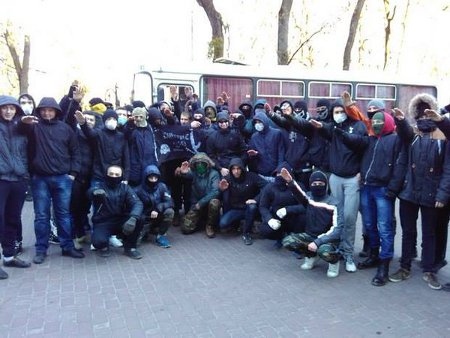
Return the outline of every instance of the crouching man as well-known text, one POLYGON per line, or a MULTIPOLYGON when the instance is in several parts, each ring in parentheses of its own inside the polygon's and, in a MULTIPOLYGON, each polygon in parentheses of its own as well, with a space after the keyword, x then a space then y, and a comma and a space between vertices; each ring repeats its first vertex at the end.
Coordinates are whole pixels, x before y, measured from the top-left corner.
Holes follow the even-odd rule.
POLYGON ((329 263, 327 276, 332 278, 339 276, 339 262, 340 256, 338 248, 343 225, 341 220, 338 220, 337 203, 328 193, 328 181, 326 176, 323 172, 319 171, 314 172, 310 177, 310 193, 305 193, 302 189, 293 179, 289 171, 284 168, 281 171, 281 175, 288 184, 288 188, 292 191, 300 203, 304 205, 306 209, 305 222, 305 232, 301 233, 292 233, 285 237, 282 242, 284 247, 291 251, 294 251, 305 255, 305 260, 301 267, 304 271, 312 269, 317 261, 321 258, 329 263))
POLYGON ((133 190, 126 184, 122 183, 123 177, 123 172, 120 166, 113 165, 108 167, 105 179, 96 187, 91 188, 88 193, 94 208, 92 219, 93 226, 92 243, 102 257, 106 257, 110 256, 109 243, 110 236, 120 234, 123 239, 124 254, 133 259, 139 259, 143 257, 136 248, 138 236, 140 232, 140 226, 137 221, 141 216, 143 209, 143 204, 133 190))

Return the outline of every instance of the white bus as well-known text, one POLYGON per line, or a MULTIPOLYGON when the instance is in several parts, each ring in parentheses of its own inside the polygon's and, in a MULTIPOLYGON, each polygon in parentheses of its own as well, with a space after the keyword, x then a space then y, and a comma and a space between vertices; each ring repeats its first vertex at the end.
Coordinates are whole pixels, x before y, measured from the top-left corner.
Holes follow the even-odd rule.
POLYGON ((427 93, 437 97, 437 84, 425 83, 418 81, 410 81, 394 77, 389 78, 384 74, 340 71, 340 73, 323 71, 319 72, 306 71, 290 66, 275 66, 267 68, 249 66, 212 63, 201 67, 187 65, 182 68, 178 67, 153 69, 142 69, 134 74, 132 95, 131 100, 141 100, 147 105, 164 100, 170 102, 170 94, 169 87, 173 85, 177 86, 181 101, 184 99, 184 87, 191 87, 198 96, 202 105, 208 100, 215 101, 222 92, 226 92, 230 97, 228 104, 229 110, 236 111, 240 103, 247 101, 253 103, 259 99, 265 99, 273 106, 284 100, 289 100, 293 103, 298 100, 306 100, 313 115, 317 100, 324 98, 332 100, 339 98, 343 91, 348 91, 359 106, 364 111, 368 102, 373 99, 383 99, 387 109, 397 107, 406 111, 411 98, 418 93, 427 93))

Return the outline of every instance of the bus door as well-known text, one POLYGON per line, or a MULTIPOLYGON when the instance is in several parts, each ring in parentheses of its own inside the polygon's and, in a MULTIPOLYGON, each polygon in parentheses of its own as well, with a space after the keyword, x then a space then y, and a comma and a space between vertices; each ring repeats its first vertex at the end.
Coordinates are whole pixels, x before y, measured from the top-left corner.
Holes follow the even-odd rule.
POLYGON ((141 71, 134 74, 133 80, 133 84, 131 96, 131 102, 136 101, 140 101, 144 102, 147 107, 153 103, 153 79, 150 73, 145 71, 141 71))

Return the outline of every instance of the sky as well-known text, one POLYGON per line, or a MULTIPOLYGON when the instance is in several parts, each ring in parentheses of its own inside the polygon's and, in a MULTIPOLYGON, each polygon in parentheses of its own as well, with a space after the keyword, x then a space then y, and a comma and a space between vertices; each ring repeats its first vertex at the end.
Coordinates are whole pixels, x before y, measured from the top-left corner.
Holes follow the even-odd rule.
MULTIPOLYGON (((104 97, 107 90, 112 90, 117 82, 119 88, 119 96, 122 101, 127 101, 131 88, 133 73, 143 65, 153 67, 162 64, 189 64, 207 62, 207 45, 211 32, 208 20, 203 10, 195 0, 129 0, 125 1, 87 0, 68 1, 58 0, 3 0, 0 22, 11 20, 21 31, 31 35, 31 58, 30 93, 38 98, 42 96, 61 96, 66 92, 72 80, 77 79, 87 84, 89 97, 99 96, 104 97)), ((446 38, 450 13, 448 0, 433 0, 432 5, 419 6, 419 2, 430 3, 424 0, 411 0, 409 20, 405 23, 409 28, 404 44, 400 44, 401 26, 396 26, 392 32, 394 57, 400 57, 399 72, 415 76, 419 79, 433 77, 445 88, 449 88, 447 79, 450 74, 450 61, 445 52, 450 49, 450 39, 446 38)), ((226 57, 267 68, 276 63, 277 15, 281 0, 214 0, 216 7, 222 14, 225 24, 229 26, 226 57)), ((313 5, 307 0, 294 0, 291 36, 298 35, 298 26, 309 34, 327 23, 323 33, 316 38, 310 53, 314 62, 308 66, 323 69, 340 69, 342 62, 342 57, 354 0, 314 0, 314 10, 303 11, 304 4, 313 5)), ((381 0, 367 0, 363 18, 366 22, 364 29, 363 69, 379 67, 382 57, 377 51, 382 49, 384 22, 379 16, 383 9, 381 0)), ((405 0, 390 0, 398 5, 397 18, 403 13, 405 0)), ((362 41, 356 40, 352 58, 356 61, 359 55, 357 47, 362 41)), ((450 90, 445 89, 442 99, 450 101, 450 90)), ((299 43, 296 39, 291 40, 292 45, 299 43)))

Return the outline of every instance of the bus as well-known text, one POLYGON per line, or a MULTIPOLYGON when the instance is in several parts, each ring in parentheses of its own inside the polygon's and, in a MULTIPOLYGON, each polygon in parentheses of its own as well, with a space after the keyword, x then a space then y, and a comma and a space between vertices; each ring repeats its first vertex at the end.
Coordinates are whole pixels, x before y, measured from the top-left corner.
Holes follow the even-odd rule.
POLYGON ((228 106, 230 111, 235 112, 243 101, 250 101, 253 105, 257 99, 265 99, 272 107, 285 100, 291 101, 306 100, 312 117, 318 100, 324 98, 332 101, 340 97, 344 90, 348 92, 363 112, 371 99, 380 99, 384 101, 387 109, 398 107, 407 112, 409 102, 413 96, 419 93, 427 93, 437 97, 437 85, 430 83, 425 83, 421 81, 410 81, 396 77, 390 77, 380 72, 375 73, 344 71, 337 72, 319 71, 308 71, 292 66, 274 66, 265 68, 243 65, 236 65, 212 63, 204 66, 162 67, 151 69, 142 68, 134 74, 131 100, 142 100, 147 106, 156 102, 165 101, 170 102, 170 86, 176 86, 181 100, 185 100, 184 93, 184 88, 189 87, 198 95, 201 106, 208 100, 215 101, 225 91, 229 96, 228 106))

